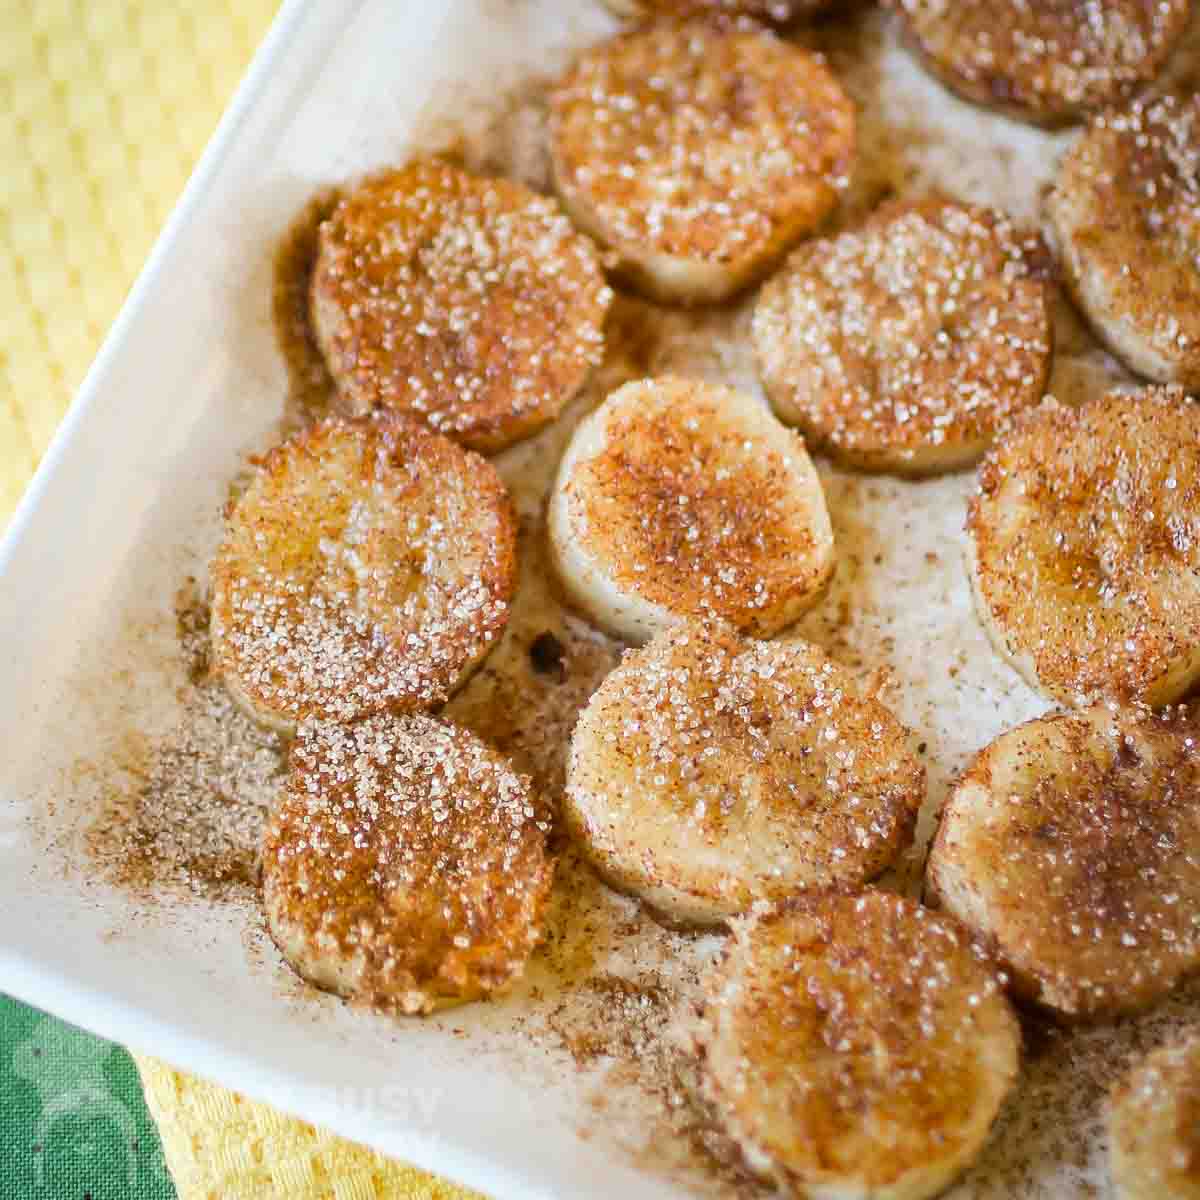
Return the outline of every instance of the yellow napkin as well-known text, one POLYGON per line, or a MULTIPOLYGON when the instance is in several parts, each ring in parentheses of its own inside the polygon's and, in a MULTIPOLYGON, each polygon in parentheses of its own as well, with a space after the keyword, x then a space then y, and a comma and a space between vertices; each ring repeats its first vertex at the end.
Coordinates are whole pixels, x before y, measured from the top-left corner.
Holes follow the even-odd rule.
MULTIPOLYGON (((0 0, 0 269, 0 528, 6 522, 95 352, 275 10, 275 0, 0 0)), ((181 1200, 249 1200, 253 1198, 355 1200, 458 1200, 470 1194, 154 1061, 137 1060, 181 1200)))
POLYGON ((276 0, 193 0, 0 0, 0 154, 0 372, 0 525, 8 518, 217 120, 275 11, 276 0))
POLYGON ((458 1200, 469 1193, 294 1119, 284 1117, 271 1108, 172 1069, 158 1060, 135 1054, 150 1112, 159 1125, 166 1160, 182 1200, 229 1200, 255 1197, 285 1200, 383 1200, 399 1196, 425 1200, 458 1200))

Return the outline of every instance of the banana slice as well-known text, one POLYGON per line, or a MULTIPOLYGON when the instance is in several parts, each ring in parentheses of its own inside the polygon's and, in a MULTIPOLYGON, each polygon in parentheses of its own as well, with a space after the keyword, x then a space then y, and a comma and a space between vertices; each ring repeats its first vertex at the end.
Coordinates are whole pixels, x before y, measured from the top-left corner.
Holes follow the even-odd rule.
POLYGON ((1075 118, 1115 101, 1156 76, 1188 27, 1191 0, 1036 0, 885 0, 902 17, 905 33, 933 74, 966 99, 1023 120, 1052 126, 1075 118))
POLYGON ((832 7, 842 0, 606 0, 610 8, 620 16, 635 17, 718 15, 749 16, 779 24, 785 24, 795 20, 814 16, 832 7))
POLYGON ((1200 675, 1200 409, 1177 388, 1163 387, 1132 393, 1113 392, 1072 410, 1050 399, 1018 421, 1014 429, 985 459, 967 515, 969 568, 978 611, 996 647, 1034 686, 1067 704, 1105 695, 1157 705, 1176 700, 1200 675))
POLYGON ((962 777, 944 811, 927 867, 930 889, 948 910, 994 945, 1020 993, 1063 1013, 1085 1016, 1138 1009, 1157 999, 1200 963, 1200 751, 1200 727, 1182 710, 1159 716, 1119 713, 1099 706, 1080 713, 1057 713, 1008 731, 984 750, 962 777))
POLYGON ((851 467, 916 474, 953 470, 972 463, 983 453, 997 429, 1014 414, 1040 401, 1049 370, 1052 337, 1047 284, 1042 276, 1040 241, 1021 237, 998 211, 930 199, 886 205, 861 230, 802 245, 763 290, 753 317, 753 339, 764 386, 780 419, 800 426, 811 441, 851 467))
POLYGON ((1200 1200, 1200 1031, 1194 1030, 1150 1055, 1113 1088, 1109 1117, 1111 1172, 1119 1200, 1200 1200))
POLYGON ((315 334, 338 388, 338 403, 352 416, 378 408, 407 412, 474 449, 490 453, 528 436, 556 418, 603 356, 603 321, 611 298, 593 244, 573 229, 556 203, 508 180, 477 177, 441 160, 421 160, 374 177, 344 197, 320 229, 319 247, 311 284, 311 307, 315 334))
POLYGON ((516 518, 503 483, 489 462, 397 414, 354 419, 329 419, 309 428, 272 450, 228 516, 226 536, 211 566, 213 663, 237 703, 263 724, 288 734, 305 719, 351 720, 372 712, 424 710, 444 701, 488 651, 505 627, 516 582, 516 518))
POLYGON ((1200 191, 1200 95, 1141 98, 1123 108, 1097 117, 1064 159, 1047 206, 1070 291, 1102 340, 1135 372, 1155 380, 1200 387, 1200 191))
POLYGON ((425 1013, 443 1005, 485 997, 519 977, 539 936, 539 922, 554 873, 545 840, 551 824, 533 794, 530 781, 468 731, 422 714, 384 715, 351 724, 306 723, 292 747, 286 791, 268 823, 263 853, 263 895, 269 930, 286 959, 304 979, 346 997, 404 1013, 425 1013))
POLYGON ((551 94, 553 157, 557 187, 575 223, 615 250, 622 274, 634 285, 665 302, 702 303, 723 299, 760 275, 796 239, 815 228, 831 210, 847 181, 855 146, 854 107, 822 60, 765 32, 719 28, 697 21, 646 28, 608 41, 582 56, 551 94))
POLYGON ((597 690, 577 723, 571 743, 564 814, 567 826, 601 874, 618 889, 633 892, 672 922, 711 925, 748 909, 755 900, 778 900, 801 888, 859 884, 880 874, 910 842, 924 791, 924 770, 909 748, 909 733, 879 702, 859 694, 852 678, 814 646, 743 641, 724 626, 711 623, 668 630, 642 649, 630 652, 597 690))
POLYGON ((763 405, 731 389, 688 380, 666 378, 625 384, 579 425, 564 456, 549 504, 548 522, 553 562, 572 601, 605 629, 637 643, 687 616, 716 615, 742 630, 766 636, 784 628, 815 603, 833 571, 833 535, 820 481, 799 437, 779 424, 763 405))
POLYGON ((713 982, 704 1019, 705 1088, 752 1169, 796 1195, 823 1200, 918 1200, 938 1193, 977 1155, 1019 1070, 1020 1034, 1016 1020, 983 954, 954 923, 903 897, 869 889, 861 894, 824 893, 804 896, 735 925, 735 937, 713 982))

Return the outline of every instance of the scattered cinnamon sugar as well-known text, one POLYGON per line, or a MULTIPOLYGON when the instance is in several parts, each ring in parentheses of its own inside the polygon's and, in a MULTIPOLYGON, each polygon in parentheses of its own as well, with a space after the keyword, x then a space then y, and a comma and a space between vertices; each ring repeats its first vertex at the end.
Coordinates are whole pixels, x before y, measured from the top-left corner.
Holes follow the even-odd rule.
POLYGON ((562 610, 556 594, 543 517, 540 511, 536 517, 521 522, 517 552, 521 574, 510 623, 498 646, 460 692, 447 703, 443 715, 462 724, 513 760, 514 766, 532 777, 538 791, 556 815, 565 784, 565 766, 570 736, 578 714, 605 676, 619 663, 623 645, 562 610))
MULTIPOLYGON (((516 766, 533 777, 541 794, 556 808, 564 786, 567 747, 576 716, 604 675, 615 665, 620 650, 607 640, 598 640, 576 624, 565 623, 558 633, 549 633, 563 649, 552 670, 539 669, 529 654, 525 664, 508 663, 501 671, 485 665, 467 688, 451 701, 446 711, 511 758, 516 766)), ((545 631, 526 641, 528 648, 547 635, 545 631)))
POLYGON ((603 1057, 630 1062, 650 1051, 660 1051, 663 1029, 669 1017, 668 993, 656 976, 651 975, 635 982, 618 975, 598 974, 583 982, 582 990, 600 1011, 601 1019, 580 1029, 563 1019, 562 1005, 549 1016, 548 1023, 572 1055, 578 1067, 590 1066, 603 1057))
POLYGON ((699 1191, 748 1199, 769 1193, 769 1189, 747 1173, 736 1146, 701 1093, 698 1060, 691 1043, 696 977, 687 978, 683 989, 656 970, 644 970, 632 976, 601 971, 585 979, 547 1014, 546 1025, 569 1053, 580 1070, 598 1072, 598 1082, 590 1096, 596 1122, 618 1127, 618 1137, 641 1165, 652 1171, 662 1171, 665 1161, 687 1176, 699 1191), (630 1088, 650 1102, 654 1120, 626 1130, 622 1124, 621 1097, 630 1088))
POLYGON ((208 674, 208 607, 203 600, 185 588, 177 608, 177 624, 188 681, 181 689, 179 719, 172 733, 145 745, 135 770, 132 794, 115 794, 88 834, 92 855, 119 882, 141 890, 181 889, 213 898, 247 898, 256 894, 259 842, 266 814, 283 784, 283 743, 277 735, 265 731, 234 706, 222 685, 208 674))

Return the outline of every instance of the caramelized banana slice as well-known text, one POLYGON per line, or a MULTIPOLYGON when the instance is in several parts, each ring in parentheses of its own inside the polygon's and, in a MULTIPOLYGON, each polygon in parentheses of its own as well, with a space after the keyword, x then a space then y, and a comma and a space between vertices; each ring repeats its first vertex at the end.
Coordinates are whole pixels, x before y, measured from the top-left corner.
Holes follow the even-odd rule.
POLYGON ((855 146, 854 107, 821 59, 763 32, 719 29, 700 21, 646 28, 608 41, 582 56, 552 93, 553 159, 558 189, 575 222, 617 252, 621 271, 635 286, 666 302, 701 303, 723 299, 760 275, 793 241, 820 225, 846 184, 855 146))
POLYGON ((833 535, 820 481, 799 437, 779 424, 763 405, 731 389, 679 378, 625 384, 581 423, 565 453, 549 503, 549 532, 556 569, 572 601, 601 625, 620 637, 639 642, 688 616, 716 615, 745 631, 768 635, 784 628, 816 601, 833 570, 833 535))
POLYGON ((746 642, 721 625, 710 623, 672 629, 625 657, 599 688, 578 721, 571 744, 565 810, 567 826, 601 874, 619 889, 633 892, 674 923, 716 924, 748 908, 757 899, 780 899, 802 888, 861 883, 881 873, 909 842, 924 791, 924 771, 909 747, 910 735, 884 706, 859 693, 848 673, 811 644, 746 642))
POLYGON ((359 419, 329 419, 307 429, 271 451, 228 516, 226 536, 211 566, 213 664, 238 704, 264 725, 289 733, 304 719, 351 720, 369 713, 426 709, 446 700, 503 632, 516 582, 516 518, 502 481, 487 461, 401 416, 383 414, 359 419))
POLYGON ((1176 388, 1149 388, 1137 393, 1113 392, 1072 410, 1049 399, 1026 416, 985 458, 968 515, 970 571, 979 614, 997 649, 1037 688, 1069 704, 1102 694, 1159 705, 1181 696, 1200 675, 1200 410, 1176 388))
POLYGON ((1200 1200, 1200 1031, 1194 1030, 1146 1057, 1113 1088, 1109 1118, 1111 1170, 1118 1200, 1200 1200))
POLYGON ((1098 116, 1065 157, 1046 208, 1054 228, 1067 281, 1075 299, 1103 341, 1133 370, 1151 379, 1200 388, 1200 96, 1141 98, 1121 109, 1098 116))
POLYGON ((1038 124, 1057 124, 1113 102, 1156 76, 1187 28, 1192 8, 1187 0, 955 0, 885 0, 902 15, 906 33, 934 75, 968 100, 1038 124))
POLYGON ((995 946, 1020 992, 1044 1005, 1074 1016, 1134 1010, 1153 1002, 1200 963, 1200 751, 1196 722, 1181 711, 1161 716, 1121 714, 1098 707, 1081 713, 1058 713, 1010 730, 985 749, 963 776, 946 807, 928 865, 929 886, 947 909, 995 946))
POLYGON ((986 960, 956 924, 900 896, 870 890, 857 895, 830 893, 805 896, 735 926, 735 937, 713 982, 705 1021, 707 1091, 752 1168, 796 1196, 872 1200, 920 1200, 938 1193, 977 1155, 1019 1070, 1020 1029, 986 960))
POLYGON ((927 474, 967 466, 983 453, 996 431, 1015 413, 1040 402, 1049 371, 1052 335, 1046 282, 1037 274, 1038 240, 1019 236, 1002 213, 933 199, 885 205, 861 230, 802 245, 764 288, 754 314, 753 337, 764 386, 778 415, 848 466, 910 474, 927 474))
POLYGON ((528 436, 556 418, 603 356, 603 320, 611 299, 592 243, 574 231, 556 203, 508 180, 476 177, 442 160, 424 160, 373 177, 345 196, 322 226, 310 292, 314 328, 344 410, 354 415, 381 408, 409 413, 471 448, 490 453, 528 436))
POLYGON ((263 859, 263 894, 269 929, 285 958, 305 980, 344 996, 403 1013, 425 1013, 446 1004, 481 998, 500 990, 520 975, 539 936, 539 922, 554 870, 545 845, 549 822, 533 795, 530 781, 468 731, 424 715, 375 716, 351 725, 310 723, 293 743, 286 791, 266 830, 263 859))

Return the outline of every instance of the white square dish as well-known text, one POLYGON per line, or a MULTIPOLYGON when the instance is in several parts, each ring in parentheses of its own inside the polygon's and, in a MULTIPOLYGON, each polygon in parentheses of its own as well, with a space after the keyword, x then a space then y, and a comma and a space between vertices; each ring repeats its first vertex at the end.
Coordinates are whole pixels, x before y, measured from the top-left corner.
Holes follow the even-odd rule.
MULTIPOLYGON (((256 907, 195 897, 160 904, 107 881, 87 854, 84 836, 113 780, 97 764, 127 759, 130 741, 155 737, 175 721, 183 675, 172 608, 183 580, 204 574, 230 481, 278 429, 288 382, 272 329, 272 266, 279 239, 316 189, 487 126, 491 106, 532 74, 553 73, 574 49, 616 27, 598 0, 288 0, 158 244, 0 547, 0 988, 68 1020, 498 1197, 672 1197, 706 1189, 705 1177, 631 1134, 663 1096, 637 1096, 599 1062, 582 1069, 563 1042, 518 1030, 534 1006, 544 1016, 558 986, 543 970, 511 998, 420 1021, 379 1018, 293 984, 262 932, 256 907)), ((1000 732, 1047 707, 990 650, 974 618, 960 556, 969 474, 917 484, 848 476, 822 467, 845 565, 826 605, 801 630, 867 672, 883 667, 896 681, 895 708, 927 741, 931 813, 967 756, 1000 732)), ((1029 223, 1064 139, 968 109, 920 73, 876 15, 861 17, 871 73, 854 80, 855 99, 870 107, 854 204, 864 207, 892 188, 936 185, 967 199, 1003 204, 1029 223)), ((1051 1147, 1083 1137, 1091 1110, 1073 1110, 1060 1131, 1041 1129, 1035 1109, 1061 1101, 1081 1066, 1042 1059, 1031 1105, 1009 1111, 996 1137, 1013 1142, 955 1195, 1082 1195, 1100 1176, 1091 1144, 1083 1162, 1061 1166, 1051 1147)), ((725 329, 676 317, 651 368, 696 370, 757 391, 752 365, 725 329)), ((1066 397, 1122 376, 1064 310, 1053 390, 1066 397)), ((561 449, 560 430, 511 454, 509 469, 561 449)), ((645 965, 612 945, 594 951, 597 965, 618 973, 645 965)), ((711 956, 718 940, 689 942, 692 965, 711 956)))

